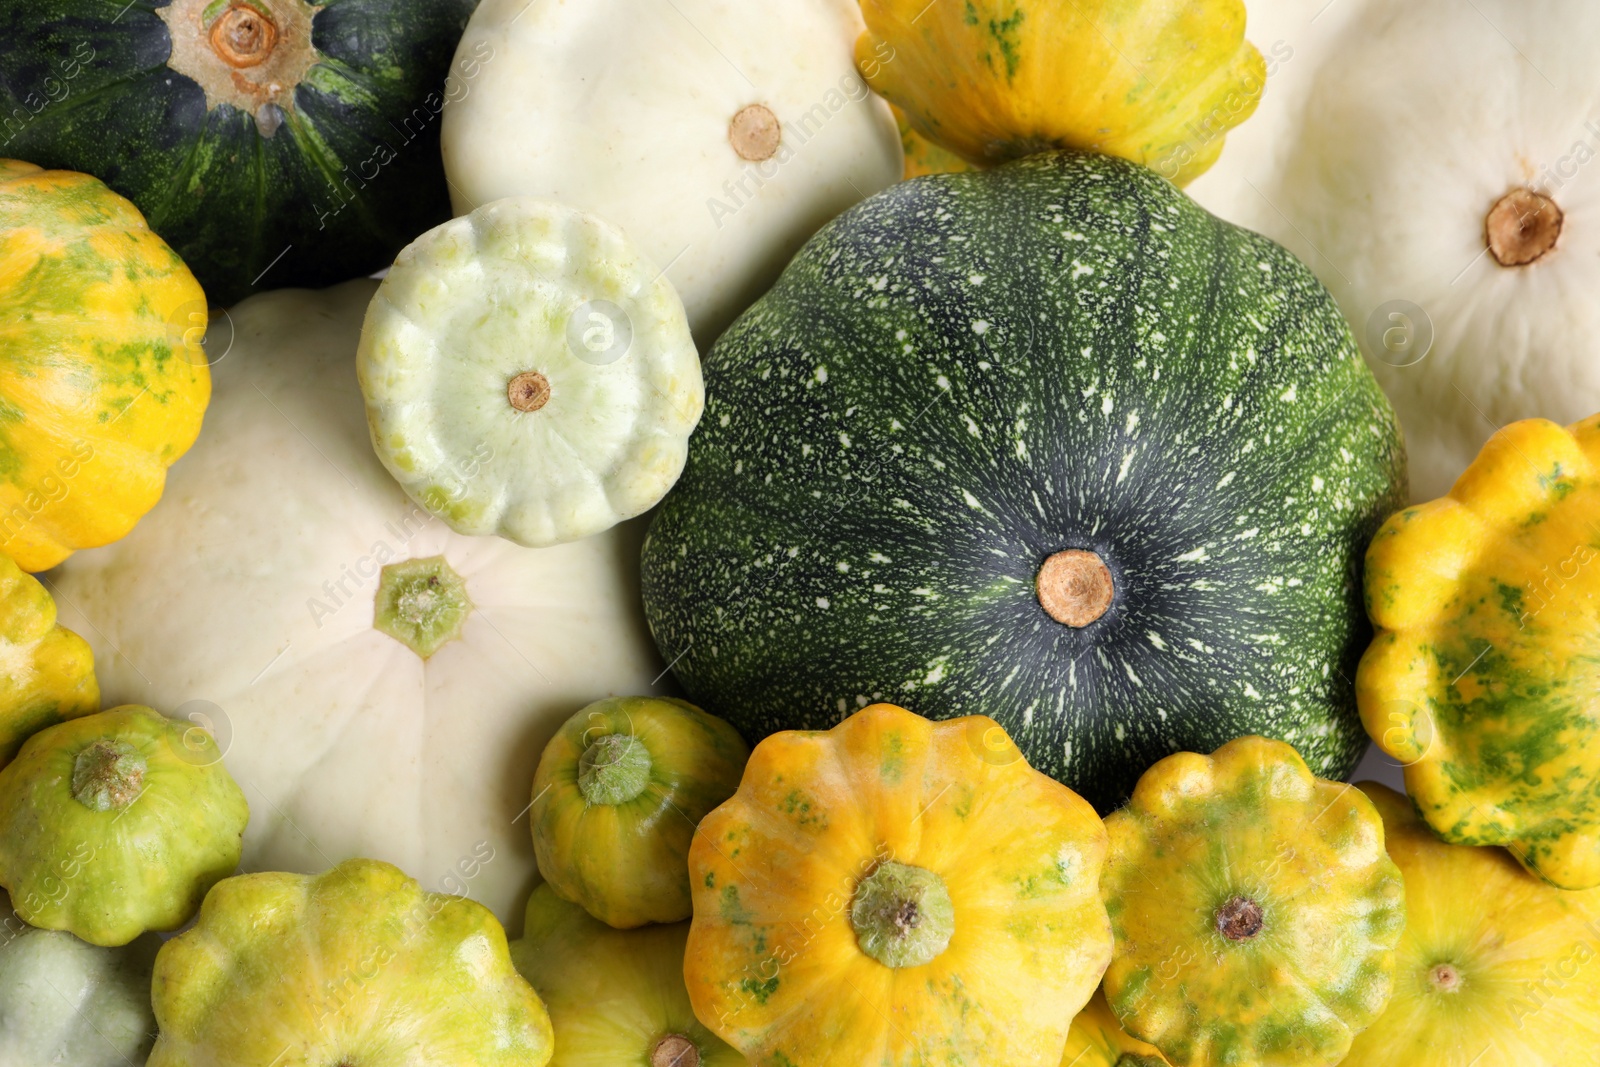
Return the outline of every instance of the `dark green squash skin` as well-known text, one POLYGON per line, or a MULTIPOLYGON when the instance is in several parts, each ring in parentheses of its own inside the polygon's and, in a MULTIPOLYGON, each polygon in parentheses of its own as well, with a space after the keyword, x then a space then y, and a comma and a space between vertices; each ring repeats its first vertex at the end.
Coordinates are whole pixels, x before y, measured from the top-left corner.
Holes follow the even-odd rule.
POLYGON ((10 0, 0 13, 0 156, 92 174, 135 203, 155 230, 186 259, 213 304, 230 304, 256 290, 293 286, 321 287, 381 269, 412 237, 451 216, 439 148, 439 125, 452 53, 477 0, 328 0, 312 23, 312 43, 322 57, 294 92, 295 104, 271 138, 260 135, 253 116, 226 103, 208 112, 200 85, 167 66, 172 41, 155 2, 116 0, 10 0))
POLYGON ((1148 765, 1176 750, 1208 752, 1245 733, 1290 741, 1320 776, 1347 776, 1367 744, 1352 696, 1355 664, 1370 635, 1360 601, 1359 561, 1380 521, 1404 503, 1405 459, 1397 422, 1330 297, 1303 264, 1269 240, 1216 219, 1149 170, 1104 157, 1052 152, 982 173, 929 176, 895 186, 842 215, 807 244, 773 289, 721 338, 704 362, 708 402, 682 478, 654 520, 643 551, 643 597, 653 634, 691 700, 736 724, 751 742, 782 728, 826 728, 867 702, 888 700, 935 719, 986 713, 1006 728, 1032 762, 1106 811, 1120 804, 1148 765), (1056 623, 1039 605, 1033 581, 1044 558, 1069 547, 1097 551, 1114 573, 1116 596, 1105 616, 1079 630, 1056 623))

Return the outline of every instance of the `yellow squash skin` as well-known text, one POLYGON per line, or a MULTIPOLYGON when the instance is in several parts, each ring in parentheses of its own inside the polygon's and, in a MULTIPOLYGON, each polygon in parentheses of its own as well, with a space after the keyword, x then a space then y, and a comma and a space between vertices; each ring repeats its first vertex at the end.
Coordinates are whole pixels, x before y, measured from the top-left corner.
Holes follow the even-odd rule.
POLYGON ((1405 766, 1406 788, 1433 829, 1454 844, 1507 846, 1530 871, 1562 889, 1600 887, 1600 706, 1593 696, 1600 687, 1600 415, 1566 429, 1539 418, 1513 423, 1495 434, 1445 497, 1399 512, 1381 527, 1366 555, 1365 595, 1376 636, 1360 662, 1356 682, 1358 705, 1367 730, 1382 749, 1405 766))
POLYGON ((619 929, 689 919, 691 908, 687 855, 699 819, 735 792, 750 751, 733 726, 680 699, 652 697, 613 697, 594 702, 573 715, 546 745, 535 774, 529 819, 539 871, 561 898, 579 904, 599 920, 619 929), (625 797, 601 795, 606 787, 616 788, 630 772, 637 776, 625 797), (598 785, 592 797, 583 790, 598 785))
POLYGON ((1226 744, 1211 756, 1180 752, 1155 764, 1140 778, 1129 804, 1106 819, 1111 849, 1102 889, 1116 936, 1116 951, 1103 987, 1109 1005, 1130 1033, 1155 1045, 1177 1067, 1318 1067, 1339 1063, 1356 1034, 1381 1013, 1390 993, 1397 943, 1405 926, 1404 891, 1399 871, 1384 851, 1383 825, 1371 802, 1354 787, 1315 778, 1291 745, 1248 736, 1226 744))
POLYGON ((989 165, 1054 147, 1093 150, 1146 164, 1181 186, 1204 172, 1220 154, 1226 132, 1252 115, 1267 79, 1261 54, 1244 39, 1245 7, 1242 0, 975 0, 929 5, 928 0, 861 0, 867 29, 856 45, 857 66, 871 86, 904 111, 916 133, 975 164, 989 165))
POLYGON ((1398 946, 1395 991, 1384 1013, 1357 1038, 1344 1064, 1348 1067, 1548 1067, 1595 1063, 1600 1042, 1600 890, 1571 892, 1555 889, 1526 874, 1503 849, 1444 844, 1419 819, 1408 799, 1376 783, 1360 783, 1383 817, 1387 851, 1404 872, 1409 924, 1398 946))
POLYGON ((127 201, 90 176, 0 159, 0 414, 0 550, 30 572, 50 568, 78 549, 103 545, 124 536, 161 497, 167 469, 195 441, 210 394, 210 376, 202 341, 207 321, 206 299, 189 270, 127 201))
POLYGON ((523 937, 510 943, 511 960, 543 999, 551 1018, 557 1047, 549 1067, 654 1067, 658 1059, 673 1067, 745 1067, 746 1060, 696 1019, 683 982, 683 958, 689 923, 656 924, 633 930, 615 930, 586 913, 582 907, 560 899, 547 884, 535 888, 526 907, 523 937))
MULTIPOLYGON (((980 716, 933 723, 891 704, 865 707, 830 731, 776 733, 756 745, 737 793, 703 820, 689 855, 695 909, 685 958, 685 979, 697 1017, 759 1067, 980 1067, 1056 1067, 1071 1019, 1093 992, 1110 953, 1110 931, 1096 890, 1106 847, 1105 830, 1085 800, 1029 767, 999 725, 980 716), (924 962, 891 966, 866 952, 854 917, 873 881, 903 865, 935 877, 948 893, 947 944, 924 962)), ((941 922, 936 907, 899 912, 912 941, 941 922)))
POLYGON ((151 997, 160 1033, 147 1067, 523 1067, 542 1067, 550 1060, 553 1038, 544 1004, 512 966, 504 931, 488 910, 466 898, 428 892, 394 866, 370 860, 349 860, 317 876, 276 873, 248 874, 224 880, 207 895, 196 926, 164 945, 156 960, 151 997))
POLYGON ((1123 1029, 1106 1002, 1103 991, 1097 989, 1090 1001, 1072 1022, 1065 1051, 1060 1062, 1060 1067, 1169 1067, 1168 1062, 1156 1047, 1134 1038, 1123 1029))
POLYGON ((975 169, 973 165, 954 153, 931 142, 916 132, 902 110, 891 105, 900 133, 904 159, 903 179, 909 179, 930 174, 963 172, 975 169))
POLYGON ((0 556, 0 769, 9 763, 24 740, 38 731, 63 720, 99 711, 100 698, 90 646, 80 636, 56 624, 57 612, 53 598, 38 581, 22 571, 9 557, 0 556))

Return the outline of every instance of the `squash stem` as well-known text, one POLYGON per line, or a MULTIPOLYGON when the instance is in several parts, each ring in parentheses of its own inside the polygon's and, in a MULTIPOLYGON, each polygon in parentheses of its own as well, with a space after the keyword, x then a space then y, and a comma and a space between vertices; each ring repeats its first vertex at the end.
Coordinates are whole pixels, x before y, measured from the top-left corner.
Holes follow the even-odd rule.
POLYGON ((422 659, 427 659, 445 643, 459 637, 473 607, 466 590, 465 583, 441 555, 391 564, 382 569, 375 599, 374 627, 401 642, 422 659))
POLYGON ((669 1034, 662 1037, 653 1047, 650 1056, 650 1067, 699 1067, 701 1060, 699 1049, 689 1038, 680 1034, 669 1034))
POLYGON ((86 807, 95 811, 123 810, 130 806, 142 792, 148 763, 133 745, 123 741, 100 739, 81 749, 74 762, 71 784, 72 796, 86 807))
POLYGON ((614 805, 629 802, 644 792, 650 781, 652 762, 645 745, 632 735, 612 734, 602 737, 591 743, 581 756, 579 763, 578 788, 589 804, 614 805))
POLYGON ((1091 551, 1073 549, 1055 552, 1045 560, 1036 575, 1036 595, 1041 606, 1050 617, 1059 623, 1076 628, 1082 628, 1102 617, 1110 607, 1114 599, 1115 585, 1110 570, 1099 555, 1091 551))
POLYGON ((1216 913, 1216 925, 1219 932, 1231 942, 1249 941, 1259 935, 1264 925, 1264 911, 1259 903, 1248 898, 1236 896, 1227 901, 1216 913))
POLYGON ((954 931, 953 905, 944 881, 938 874, 925 868, 885 860, 857 885, 849 914, 861 951, 891 968, 914 967, 930 962, 945 950, 954 931))

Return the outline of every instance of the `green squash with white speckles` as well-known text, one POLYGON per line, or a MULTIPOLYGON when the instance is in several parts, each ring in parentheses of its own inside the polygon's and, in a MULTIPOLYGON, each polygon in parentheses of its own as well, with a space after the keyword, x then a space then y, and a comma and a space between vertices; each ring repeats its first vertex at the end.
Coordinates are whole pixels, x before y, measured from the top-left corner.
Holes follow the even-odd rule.
POLYGON ((860 204, 814 237, 770 292, 721 338, 704 363, 708 403, 683 476, 653 523, 643 554, 643 594, 652 632, 691 700, 757 739, 781 728, 823 728, 870 701, 899 701, 935 719, 982 712, 998 720, 1034 763, 1107 811, 1124 799, 1142 770, 1175 749, 1208 751, 1243 733, 1291 741, 1321 777, 1345 776, 1366 746, 1350 682, 1368 634, 1357 573, 1370 534, 1404 500, 1405 460, 1397 422, 1326 291, 1297 259, 1269 240, 1213 217, 1154 173, 1109 157, 1051 152, 981 173, 935 175, 903 183, 860 204))
POLYGON ((451 214, 437 140, 444 103, 464 95, 492 50, 450 58, 476 0, 322 0, 160 0, 151 4, 102 3, 95 0, 24 0, 0 7, 0 138, 7 154, 48 167, 90 172, 138 206, 155 230, 184 257, 214 304, 232 304, 253 291, 288 286, 321 287, 380 269, 413 237, 451 214))

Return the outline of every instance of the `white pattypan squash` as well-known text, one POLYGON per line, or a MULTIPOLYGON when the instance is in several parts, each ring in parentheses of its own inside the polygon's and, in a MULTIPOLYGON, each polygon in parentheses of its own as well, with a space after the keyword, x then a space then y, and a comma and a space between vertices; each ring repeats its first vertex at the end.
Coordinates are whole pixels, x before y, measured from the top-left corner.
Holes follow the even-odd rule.
MULTIPOLYGON (((130 537, 105 548, 79 553, 58 572, 61 614, 94 644, 105 699, 159 706, 212 731, 251 806, 243 870, 319 871, 354 856, 390 861, 432 889, 469 895, 511 919, 536 876, 527 817, 528 789, 544 743, 573 711, 604 695, 647 692, 662 669, 637 605, 638 522, 578 542, 542 549, 457 534, 406 497, 373 454, 355 370, 359 327, 377 283, 357 280, 325 291, 279 291, 252 297, 213 324, 207 350, 217 354, 213 408, 197 448, 174 471, 165 497, 130 537)), ((474 463, 495 460, 491 443, 474 463)))
POLYGON ((903 166, 898 128, 886 103, 872 94, 856 71, 853 50, 864 23, 853 0, 482 0, 457 47, 457 81, 446 95, 441 134, 446 172, 458 215, 509 195, 532 195, 582 207, 619 226, 658 264, 682 296, 695 337, 704 348, 768 286, 796 250, 821 226, 847 207, 898 180, 903 166))
POLYGON ((160 941, 155 935, 144 936, 121 948, 103 948, 90 945, 68 933, 31 928, 15 916, 5 895, 0 892, 0 1067, 118 1067, 143 1061, 155 1037, 156 1026, 150 1000, 151 972, 160 941))
POLYGON ((619 231, 593 215, 553 202, 517 197, 494 202, 423 234, 401 252, 368 308, 356 362, 375 451, 409 495, 460 533, 501 535, 524 545, 543 546, 579 539, 641 514, 660 501, 682 472, 690 434, 703 411, 702 372, 681 303, 673 288, 619 231))
POLYGON ((1334 294, 1402 421, 1410 458, 1414 499, 1443 495, 1497 427, 1535 415, 1566 425, 1600 409, 1600 205, 1600 65, 1594 61, 1600 34, 1600 5, 1580 0, 1374 0, 1358 10, 1321 68, 1281 176, 1260 192, 1274 207, 1263 228, 1306 260, 1334 294))

